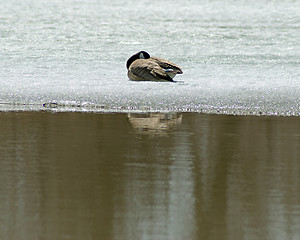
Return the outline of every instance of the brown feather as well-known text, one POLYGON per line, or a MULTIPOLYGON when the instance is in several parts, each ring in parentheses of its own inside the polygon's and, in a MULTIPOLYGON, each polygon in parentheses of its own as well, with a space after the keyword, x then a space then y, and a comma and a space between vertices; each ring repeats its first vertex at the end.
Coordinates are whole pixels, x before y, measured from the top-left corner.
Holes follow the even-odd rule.
POLYGON ((165 72, 159 65, 159 64, 149 58, 150 59, 139 59, 135 60, 130 66, 128 71, 132 73, 129 77, 133 75, 132 74, 136 76, 135 79, 131 79, 133 80, 144 79, 142 80, 149 81, 173 81, 165 72))
MULTIPOLYGON (((149 57, 151 58, 143 59, 139 59, 133 60, 130 64, 130 58, 127 64, 129 65, 128 68, 128 75, 129 79, 137 81, 173 81, 173 77, 177 74, 181 74, 182 72, 181 68, 177 65, 165 59, 156 57, 149 57)), ((135 56, 134 54, 133 57, 135 56)))
POLYGON ((154 60, 154 61, 160 65, 160 67, 165 68, 163 69, 167 69, 171 68, 175 70, 174 71, 178 74, 179 74, 183 73, 181 68, 177 65, 165 59, 156 57, 151 57, 150 59, 154 60))

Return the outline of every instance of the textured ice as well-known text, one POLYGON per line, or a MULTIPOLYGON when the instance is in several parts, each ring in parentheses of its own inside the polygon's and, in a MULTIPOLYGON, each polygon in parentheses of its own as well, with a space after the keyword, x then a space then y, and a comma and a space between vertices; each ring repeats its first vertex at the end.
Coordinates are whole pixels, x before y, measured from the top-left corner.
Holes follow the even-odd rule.
POLYGON ((0 56, 0 111, 21 110, 79 111, 112 112, 144 112, 148 111, 177 112, 184 111, 244 115, 300 115, 300 49, 299 45, 300 33, 300 3, 296 1, 243 1, 239 4, 235 1, 210 1, 200 4, 196 1, 187 2, 178 0, 171 3, 173 11, 167 15, 163 14, 162 2, 157 1, 154 5, 147 5, 147 12, 143 11, 146 3, 140 2, 133 8, 125 1, 113 1, 102 5, 96 1, 55 2, 25 0, 18 4, 14 1, 10 1, 0 6, 1 13, 0 30, 1 37, 0 56), (176 83, 144 82, 132 82, 127 79, 125 64, 129 56, 143 49, 153 55, 169 59, 183 68, 184 74, 176 76, 176 83))

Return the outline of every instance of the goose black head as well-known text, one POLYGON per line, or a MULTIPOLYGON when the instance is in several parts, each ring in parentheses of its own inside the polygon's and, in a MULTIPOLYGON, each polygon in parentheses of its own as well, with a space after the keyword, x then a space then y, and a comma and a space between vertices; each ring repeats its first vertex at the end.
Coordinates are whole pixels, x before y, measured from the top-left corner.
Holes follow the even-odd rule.
POLYGON ((129 58, 126 64, 127 69, 129 69, 129 67, 133 61, 137 60, 138 59, 146 59, 150 58, 150 56, 147 52, 143 51, 140 51, 129 58))

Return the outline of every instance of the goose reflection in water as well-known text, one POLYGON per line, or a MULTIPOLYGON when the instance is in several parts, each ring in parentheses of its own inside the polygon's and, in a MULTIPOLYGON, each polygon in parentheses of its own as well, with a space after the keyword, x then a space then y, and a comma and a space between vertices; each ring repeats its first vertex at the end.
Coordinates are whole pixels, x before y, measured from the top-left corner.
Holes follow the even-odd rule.
POLYGON ((128 116, 129 121, 133 127, 135 129, 139 132, 141 133, 150 134, 155 134, 162 135, 166 134, 169 129, 181 124, 182 120, 182 114, 176 113, 147 113, 145 114, 129 113, 128 116))

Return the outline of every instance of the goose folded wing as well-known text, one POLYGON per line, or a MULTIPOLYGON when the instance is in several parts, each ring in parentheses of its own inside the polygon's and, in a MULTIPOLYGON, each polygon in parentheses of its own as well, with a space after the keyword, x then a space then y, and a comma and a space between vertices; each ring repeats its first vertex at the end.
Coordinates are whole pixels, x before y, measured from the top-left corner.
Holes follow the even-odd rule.
POLYGON ((181 68, 177 65, 165 59, 156 57, 151 57, 151 59, 158 64, 159 64, 160 67, 168 71, 172 71, 176 74, 180 74, 183 73, 181 68))
POLYGON ((172 79, 167 75, 166 71, 159 66, 159 64, 153 61, 143 61, 142 63, 137 61, 136 60, 137 63, 134 62, 130 68, 130 71, 137 76, 145 80, 156 81, 163 80, 172 81, 172 79))

